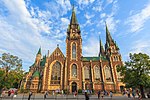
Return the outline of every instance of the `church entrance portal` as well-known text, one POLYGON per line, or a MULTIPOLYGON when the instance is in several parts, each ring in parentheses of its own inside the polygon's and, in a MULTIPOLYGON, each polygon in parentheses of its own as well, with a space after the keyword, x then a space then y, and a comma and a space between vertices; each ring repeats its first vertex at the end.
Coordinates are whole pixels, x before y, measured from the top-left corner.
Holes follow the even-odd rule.
POLYGON ((72 84, 72 92, 76 92, 75 91, 77 92, 77 84, 78 83, 74 82, 72 84))

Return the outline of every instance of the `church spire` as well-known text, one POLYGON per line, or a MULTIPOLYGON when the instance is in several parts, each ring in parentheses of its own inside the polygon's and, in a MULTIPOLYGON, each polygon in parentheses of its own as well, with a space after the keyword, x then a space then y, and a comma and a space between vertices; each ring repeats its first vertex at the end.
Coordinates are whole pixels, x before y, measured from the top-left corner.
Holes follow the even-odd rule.
POLYGON ((113 40, 108 29, 107 23, 105 21, 106 29, 106 42, 108 42, 110 44, 113 40))
POLYGON ((99 58, 101 54, 101 56, 104 56, 105 52, 103 46, 101 39, 100 40, 100 47, 99 58))
POLYGON ((38 52, 37 55, 40 54, 41 56, 41 47, 40 47, 38 52))
POLYGON ((77 20, 75 12, 74 6, 73 4, 72 13, 70 24, 77 24, 77 20))

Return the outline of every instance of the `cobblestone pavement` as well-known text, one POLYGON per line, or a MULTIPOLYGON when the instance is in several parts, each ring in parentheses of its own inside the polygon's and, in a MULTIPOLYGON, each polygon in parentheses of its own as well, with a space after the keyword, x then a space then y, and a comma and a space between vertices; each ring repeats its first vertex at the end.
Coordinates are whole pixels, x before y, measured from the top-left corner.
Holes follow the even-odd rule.
MULTIPOLYGON (((44 98, 43 94, 33 94, 30 100, 81 100, 85 100, 85 99, 84 95, 78 95, 75 97, 72 95, 58 95, 56 96, 48 95, 46 99, 44 99, 44 98)), ((91 97, 90 95, 90 100, 138 100, 136 97, 136 99, 130 98, 125 97, 127 96, 114 96, 112 99, 108 96, 104 96, 104 98, 102 99, 103 98, 98 99, 96 95, 92 95, 91 97)), ((0 100, 28 100, 28 94, 18 94, 16 97, 12 98, 10 97, 0 98, 0 100)), ((150 100, 150 98, 148 99, 149 98, 145 99, 141 99, 144 100, 150 100)))

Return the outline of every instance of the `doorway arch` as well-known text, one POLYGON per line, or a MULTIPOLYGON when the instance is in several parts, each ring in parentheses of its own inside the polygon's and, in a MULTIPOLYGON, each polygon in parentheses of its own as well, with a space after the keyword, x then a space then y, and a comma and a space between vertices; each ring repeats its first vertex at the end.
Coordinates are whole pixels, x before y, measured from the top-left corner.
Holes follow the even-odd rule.
POLYGON ((77 83, 76 82, 72 82, 72 92, 76 92, 75 91, 77 92, 77 83))

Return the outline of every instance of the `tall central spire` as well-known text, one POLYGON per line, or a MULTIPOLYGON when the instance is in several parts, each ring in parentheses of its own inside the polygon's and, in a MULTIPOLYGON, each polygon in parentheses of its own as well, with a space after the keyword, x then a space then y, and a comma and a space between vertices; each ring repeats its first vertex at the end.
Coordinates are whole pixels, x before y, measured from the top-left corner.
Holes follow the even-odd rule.
POLYGON ((108 29, 107 23, 105 21, 106 27, 106 40, 109 44, 112 40, 112 38, 108 29))
POLYGON ((73 4, 72 13, 70 24, 77 24, 77 20, 75 12, 74 6, 73 4))
POLYGON ((41 46, 38 51, 37 55, 40 54, 41 56, 41 46))

